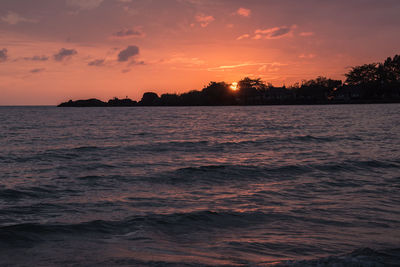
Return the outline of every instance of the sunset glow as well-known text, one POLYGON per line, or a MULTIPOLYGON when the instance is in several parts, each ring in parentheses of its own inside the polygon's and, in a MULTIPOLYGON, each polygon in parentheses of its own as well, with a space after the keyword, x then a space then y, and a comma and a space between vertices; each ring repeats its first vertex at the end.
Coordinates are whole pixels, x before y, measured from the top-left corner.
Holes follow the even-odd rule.
POLYGON ((238 83, 237 82, 233 82, 230 87, 233 91, 236 91, 238 88, 238 83))
POLYGON ((400 18, 397 12, 400 2, 391 0, 362 2, 358 1, 321 1, 317 0, 295 1, 288 0, 278 1, 251 0, 247 1, 229 1, 157 0, 153 1, 135 0, 37 0, 1 0, 0 5, 0 106, 17 104, 54 105, 66 100, 95 97, 105 100, 114 97, 128 97, 139 100, 144 92, 151 90, 157 93, 181 93, 195 89, 199 90, 210 81, 238 81, 247 76, 260 79, 278 86, 288 85, 321 75, 342 80, 349 66, 382 60, 399 52, 400 38, 397 31, 400 26, 400 18))

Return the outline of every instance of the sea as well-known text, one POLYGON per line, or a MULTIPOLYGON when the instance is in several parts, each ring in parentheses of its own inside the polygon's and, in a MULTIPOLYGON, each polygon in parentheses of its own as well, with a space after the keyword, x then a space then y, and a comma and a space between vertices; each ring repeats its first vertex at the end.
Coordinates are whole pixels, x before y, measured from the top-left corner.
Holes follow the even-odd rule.
POLYGON ((0 266, 400 266, 400 104, 375 104, 368 105, 181 107, 62 108, 52 107, 0 107, 0 266))

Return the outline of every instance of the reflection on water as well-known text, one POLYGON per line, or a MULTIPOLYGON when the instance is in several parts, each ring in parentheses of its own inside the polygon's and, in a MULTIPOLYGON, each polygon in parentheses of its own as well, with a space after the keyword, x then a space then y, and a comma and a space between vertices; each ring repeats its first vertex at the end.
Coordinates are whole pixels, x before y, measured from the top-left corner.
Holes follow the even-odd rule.
MULTIPOLYGON (((332 255, 347 254, 344 258, 332 258, 332 262, 365 260, 370 263, 395 261, 400 238, 400 126, 399 105, 347 105, 341 106, 214 107, 117 108, 68 108, 38 107, 0 108, 0 249, 0 264, 21 264, 26 263, 58 265, 89 264, 122 265, 192 264, 227 265, 265 264, 287 260, 313 259, 332 255), (376 250, 359 250, 349 255, 353 250, 368 247, 376 250), (378 255, 377 250, 385 251, 386 256, 378 255), (21 251, 21 257, 12 257, 21 251)), ((291 262, 307 265, 315 262, 291 262)))

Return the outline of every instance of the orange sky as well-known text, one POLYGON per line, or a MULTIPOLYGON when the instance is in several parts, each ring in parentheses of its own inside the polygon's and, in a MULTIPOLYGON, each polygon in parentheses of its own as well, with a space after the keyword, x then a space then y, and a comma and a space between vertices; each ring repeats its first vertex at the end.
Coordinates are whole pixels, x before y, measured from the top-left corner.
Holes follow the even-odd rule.
POLYGON ((178 93, 201 88, 210 81, 235 82, 246 76, 259 77, 275 85, 289 84, 321 75, 342 79, 349 66, 381 60, 400 52, 400 15, 400 0, 345 0, 332 1, 310 0, 247 0, 83 0, 0 0, 0 105, 55 105, 65 100, 95 97, 104 100, 114 97, 129 97, 139 101, 144 91, 178 93))

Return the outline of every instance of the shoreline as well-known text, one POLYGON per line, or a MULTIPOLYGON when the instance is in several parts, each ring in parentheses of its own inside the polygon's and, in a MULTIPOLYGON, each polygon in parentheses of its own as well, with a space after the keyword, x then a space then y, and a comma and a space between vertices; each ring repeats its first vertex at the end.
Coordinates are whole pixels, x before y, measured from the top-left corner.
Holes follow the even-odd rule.
POLYGON ((129 105, 120 104, 122 105, 114 104, 111 105, 106 102, 101 101, 96 99, 90 99, 86 100, 78 100, 74 101, 64 102, 55 107, 104 107, 108 108, 117 107, 191 107, 202 106, 207 107, 230 106, 297 106, 295 105, 301 106, 334 105, 349 105, 372 104, 400 104, 400 99, 378 99, 358 100, 342 101, 336 100, 323 102, 301 101, 285 101, 254 104, 208 104, 200 105, 182 104, 170 105, 160 104, 146 105, 138 103, 129 105), (96 100, 95 102, 91 100, 96 100), (101 103, 97 102, 100 101, 101 103))

